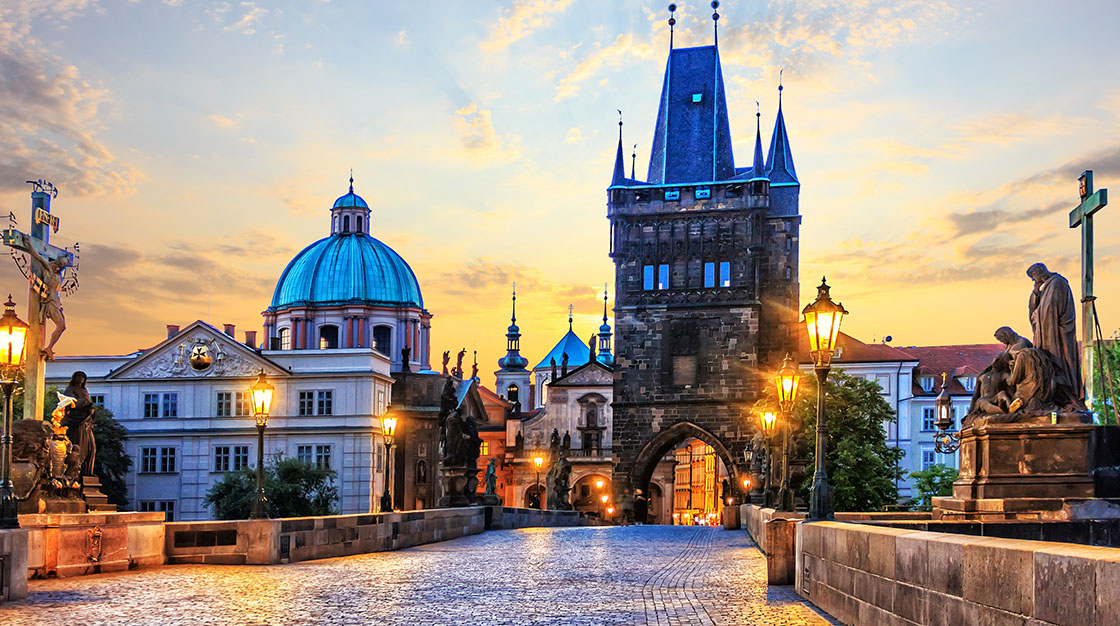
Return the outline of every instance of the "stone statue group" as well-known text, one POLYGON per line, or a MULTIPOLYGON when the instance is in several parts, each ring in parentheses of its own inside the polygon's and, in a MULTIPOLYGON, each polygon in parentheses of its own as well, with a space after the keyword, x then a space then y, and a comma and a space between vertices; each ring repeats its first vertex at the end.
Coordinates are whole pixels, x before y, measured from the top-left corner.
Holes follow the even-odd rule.
POLYGON ((34 498, 80 498, 81 476, 94 476, 96 452, 94 425, 96 410, 86 389, 86 373, 79 371, 74 373, 66 389, 58 394, 58 404, 52 413, 50 421, 20 419, 13 426, 12 470, 17 499, 24 501, 34 498))
POLYGON ((961 427, 977 426, 986 423, 1029 422, 1045 422, 1057 417, 1060 422, 1088 422, 1092 419, 1085 407, 1080 361, 1078 349, 1075 300, 1068 282, 1062 275, 1049 271, 1043 263, 1035 263, 1028 268, 1027 275, 1035 282, 1028 304, 1033 342, 1006 326, 996 329, 995 336, 1006 348, 978 377, 968 413, 961 427))

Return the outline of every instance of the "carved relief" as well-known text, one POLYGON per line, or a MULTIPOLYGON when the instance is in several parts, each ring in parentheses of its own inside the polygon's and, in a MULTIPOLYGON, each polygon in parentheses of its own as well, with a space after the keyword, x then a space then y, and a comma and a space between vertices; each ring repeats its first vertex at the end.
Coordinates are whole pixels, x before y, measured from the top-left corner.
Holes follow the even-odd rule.
POLYGON ((215 337, 205 334, 199 334, 186 339, 184 342, 151 357, 128 373, 128 377, 145 378, 158 378, 196 376, 247 376, 257 373, 260 369, 260 364, 239 354, 228 352, 224 342, 215 337))

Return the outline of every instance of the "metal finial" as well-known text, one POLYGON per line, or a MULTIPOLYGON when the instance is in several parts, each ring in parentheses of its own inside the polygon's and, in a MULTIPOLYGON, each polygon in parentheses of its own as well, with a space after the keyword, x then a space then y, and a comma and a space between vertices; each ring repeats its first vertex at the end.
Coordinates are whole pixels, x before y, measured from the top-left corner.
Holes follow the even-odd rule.
POLYGON ((670 50, 674 49, 673 48, 673 43, 674 27, 676 22, 675 17, 675 11, 677 10, 677 6, 675 3, 671 3, 667 6, 670 13, 670 17, 668 21, 670 28, 670 50))
POLYGON ((779 72, 779 85, 778 89, 779 93, 779 109, 781 108, 782 92, 784 88, 783 85, 783 79, 784 67, 779 72))
POLYGON ((636 159, 636 148, 638 144, 634 144, 633 148, 632 159, 632 164, 631 179, 635 179, 636 159))
POLYGON ((516 282, 512 282, 512 307, 511 322, 516 323, 516 282))
POLYGON ((572 331, 574 306, 571 304, 569 304, 569 330, 572 331))
POLYGON ((353 178, 353 171, 351 167, 350 171, 350 175, 349 182, 350 183, 349 190, 350 193, 353 193, 354 189, 353 188, 354 179, 353 178))
POLYGON ((608 300, 607 287, 607 283, 604 283, 604 293, 603 297, 604 305, 604 310, 603 319, 605 325, 608 317, 607 312, 607 304, 608 300))
POLYGON ((759 101, 756 100, 756 117, 760 119, 760 105, 759 101))
POLYGON ((712 0, 711 5, 713 12, 712 17, 713 21, 714 35, 714 43, 718 48, 718 21, 720 17, 718 10, 719 4, 718 0, 712 0))

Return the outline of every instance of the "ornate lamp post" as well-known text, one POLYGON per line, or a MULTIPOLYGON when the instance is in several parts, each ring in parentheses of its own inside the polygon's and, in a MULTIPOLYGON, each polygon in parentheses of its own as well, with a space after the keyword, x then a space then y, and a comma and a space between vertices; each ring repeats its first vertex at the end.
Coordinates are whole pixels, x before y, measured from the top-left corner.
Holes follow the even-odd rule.
POLYGON ((603 512, 611 496, 604 494, 600 496, 601 505, 600 510, 600 517, 603 518, 603 512))
POLYGON ((544 462, 544 458, 539 453, 532 459, 536 470, 536 493, 538 502, 538 509, 543 511, 543 497, 541 492, 540 477, 540 470, 544 462))
POLYGON ((382 432, 384 440, 386 465, 385 468, 385 486, 384 493, 381 499, 380 508, 382 512, 392 512, 393 508, 392 500, 390 491, 391 465, 390 458, 391 448, 394 442, 396 426, 397 428, 398 418, 387 414, 382 416, 381 420, 382 424, 382 432))
POLYGON ((3 393, 3 433, 0 439, 0 528, 19 528, 17 506, 11 474, 12 418, 12 394, 15 384, 15 374, 23 363, 25 342, 28 326, 15 313, 15 304, 10 294, 0 321, 0 387, 3 393))
POLYGON ((809 520, 829 519, 832 515, 832 501, 827 479, 825 457, 827 433, 825 422, 825 404, 824 391, 843 316, 848 313, 841 304, 834 303, 829 296, 830 288, 823 277, 816 300, 803 309, 804 321, 808 335, 810 355, 814 358, 814 368, 818 383, 815 458, 815 471, 811 490, 809 520))
POLYGON ((264 372, 262 368, 257 380, 250 388, 258 436, 256 479, 256 493, 252 503, 250 515, 251 519, 267 519, 267 499, 265 495, 263 483, 264 441, 264 432, 267 426, 269 412, 275 388, 267 382, 264 372))
POLYGON ((947 390, 947 373, 943 371, 941 390, 935 401, 937 418, 936 423, 937 431, 934 436, 935 449, 938 453, 947 454, 955 453, 960 448, 960 437, 959 432, 953 432, 954 421, 952 415, 951 398, 947 390))
POLYGON ((781 470, 781 481, 779 489, 779 508, 785 511, 793 511, 793 495, 790 487, 789 462, 789 450, 792 427, 792 413, 795 402, 800 381, 800 372, 793 364, 791 355, 787 353, 782 366, 775 375, 775 382, 777 390, 779 406, 784 418, 781 470))
POLYGON ((764 484, 763 488, 764 506, 769 507, 773 505, 772 499, 772 492, 773 486, 772 475, 774 467, 773 458, 773 436, 777 420, 777 415, 772 409, 765 409, 760 417, 762 430, 766 443, 766 457, 764 461, 764 484))

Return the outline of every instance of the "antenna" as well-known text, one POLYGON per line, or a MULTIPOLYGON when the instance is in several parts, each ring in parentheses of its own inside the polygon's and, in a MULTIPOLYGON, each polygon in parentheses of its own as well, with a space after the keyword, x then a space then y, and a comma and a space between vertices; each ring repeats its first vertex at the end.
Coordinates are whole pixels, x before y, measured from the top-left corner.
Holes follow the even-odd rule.
POLYGON ((667 6, 670 13, 670 17, 668 21, 670 28, 670 51, 674 50, 673 49, 673 45, 674 27, 676 22, 675 17, 675 11, 677 10, 677 6, 675 3, 671 3, 667 6))

